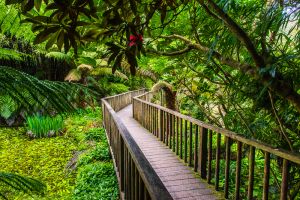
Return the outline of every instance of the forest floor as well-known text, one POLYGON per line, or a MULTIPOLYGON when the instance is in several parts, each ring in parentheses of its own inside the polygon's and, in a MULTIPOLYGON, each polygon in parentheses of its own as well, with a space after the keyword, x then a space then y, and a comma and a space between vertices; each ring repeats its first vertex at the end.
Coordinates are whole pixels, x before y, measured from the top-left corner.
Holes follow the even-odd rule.
POLYGON ((11 199, 20 199, 24 200, 29 199, 38 200, 59 199, 118 199, 118 189, 117 182, 104 130, 101 126, 101 109, 87 109, 87 112, 79 112, 68 117, 65 121, 65 130, 63 135, 51 138, 31 139, 25 134, 25 128, 0 128, 0 161, 1 171, 10 172, 38 179, 47 185, 47 190, 44 196, 33 195, 29 195, 15 191, 7 190, 6 195, 11 199))

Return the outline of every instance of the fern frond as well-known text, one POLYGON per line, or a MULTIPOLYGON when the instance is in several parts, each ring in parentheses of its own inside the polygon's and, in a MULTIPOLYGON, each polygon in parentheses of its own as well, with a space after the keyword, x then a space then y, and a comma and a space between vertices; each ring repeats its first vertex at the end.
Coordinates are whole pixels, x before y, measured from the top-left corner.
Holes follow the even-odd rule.
POLYGON ((14 50, 2 48, 0 48, 0 60, 12 60, 16 62, 18 61, 22 61, 23 59, 23 55, 25 54, 17 52, 14 50))
POLYGON ((50 52, 45 55, 47 58, 53 58, 57 60, 61 60, 66 61, 69 65, 72 61, 72 57, 70 55, 60 52, 50 52))
POLYGON ((123 79, 128 80, 128 77, 124 74, 121 72, 117 70, 116 71, 113 75, 112 73, 112 69, 108 67, 98 67, 94 69, 91 73, 91 75, 96 76, 101 76, 112 75, 119 78, 123 79))
MULTIPOLYGON (((15 174, 3 172, 0 172, 0 186, 5 186, 0 188, 10 188, 27 193, 36 193, 40 194, 44 193, 46 189, 46 185, 39 181, 35 179, 22 176, 15 174)), ((3 199, 8 199, 3 191, 0 190, 0 197, 5 198, 3 199)))
POLYGON ((0 93, 0 116, 7 120, 9 118, 19 109, 19 107, 16 103, 10 96, 6 95, 1 95, 0 93))
POLYGON ((33 113, 38 110, 44 109, 45 111, 50 112, 54 110, 58 112, 69 112, 75 110, 74 103, 76 103, 76 94, 77 94, 83 91, 87 94, 95 95, 92 91, 88 90, 85 86, 78 84, 63 82, 41 81, 34 77, 24 73, 11 68, 7 67, 0 66, 0 89, 2 95, 6 95, 10 97, 20 106, 24 107, 28 113, 33 113))

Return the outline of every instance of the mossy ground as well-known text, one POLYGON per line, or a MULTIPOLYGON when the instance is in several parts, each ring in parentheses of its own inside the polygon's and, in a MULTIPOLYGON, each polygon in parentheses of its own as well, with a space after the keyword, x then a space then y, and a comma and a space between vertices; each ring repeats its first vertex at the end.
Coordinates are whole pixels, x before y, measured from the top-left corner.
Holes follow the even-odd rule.
POLYGON ((100 109, 88 109, 87 112, 81 112, 68 117, 65 121, 65 127, 66 131, 64 135, 50 138, 31 139, 26 136, 24 128, 0 128, 0 161, 1 171, 11 172, 39 179, 47 185, 47 193, 43 196, 32 195, 32 196, 14 191, 7 194, 10 199, 37 199, 41 200, 52 199, 116 199, 118 195, 117 183, 112 164, 104 131, 101 127, 101 113, 100 109), (74 160, 74 156, 76 152, 85 152, 80 155, 78 160, 79 166, 72 170, 66 168, 70 160, 74 160), (94 184, 88 184, 91 180, 94 184), (93 194, 89 196, 88 192, 93 194))

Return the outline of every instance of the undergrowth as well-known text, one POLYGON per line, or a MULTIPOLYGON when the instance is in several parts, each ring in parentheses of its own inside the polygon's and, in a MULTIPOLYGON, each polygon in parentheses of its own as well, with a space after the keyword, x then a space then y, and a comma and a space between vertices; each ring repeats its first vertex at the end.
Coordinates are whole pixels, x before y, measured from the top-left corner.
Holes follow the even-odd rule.
POLYGON ((24 200, 30 199, 37 200, 59 199, 62 200, 74 199, 78 200, 101 199, 118 199, 118 189, 117 182, 104 130, 101 126, 101 110, 88 108, 86 111, 81 111, 71 116, 65 120, 65 124, 66 132, 61 136, 49 138, 43 138, 31 139, 26 136, 26 131, 23 127, 18 129, 6 128, 0 129, 0 161, 1 171, 11 172, 35 178, 40 180, 47 185, 47 193, 43 196, 30 196, 20 192, 12 191, 8 194, 9 199, 24 200))

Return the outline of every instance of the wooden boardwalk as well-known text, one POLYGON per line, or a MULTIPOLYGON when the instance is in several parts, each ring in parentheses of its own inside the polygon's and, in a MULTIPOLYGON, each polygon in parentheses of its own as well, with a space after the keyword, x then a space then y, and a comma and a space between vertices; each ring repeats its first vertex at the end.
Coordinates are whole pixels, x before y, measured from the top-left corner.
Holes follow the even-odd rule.
POLYGON ((157 139, 154 135, 149 132, 138 123, 132 116, 132 104, 122 109, 117 114, 123 122, 130 133, 144 154, 146 158, 150 163, 173 198, 173 199, 198 200, 209 200, 220 199, 206 183, 201 182, 192 171, 192 170, 179 160, 177 156, 164 144, 157 139))

